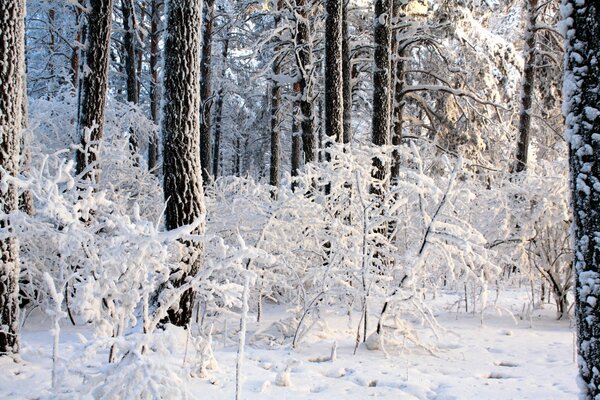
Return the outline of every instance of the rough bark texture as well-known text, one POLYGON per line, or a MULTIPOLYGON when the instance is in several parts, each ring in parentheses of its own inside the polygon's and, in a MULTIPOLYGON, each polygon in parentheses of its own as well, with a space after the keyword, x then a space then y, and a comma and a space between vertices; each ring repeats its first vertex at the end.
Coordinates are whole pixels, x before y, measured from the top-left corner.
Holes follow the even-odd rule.
POLYGON ((200 93, 201 97, 201 107, 200 144, 200 155, 202 166, 202 173, 203 181, 205 185, 209 183, 211 179, 211 166, 212 168, 211 156, 212 112, 212 70, 211 66, 212 60, 212 50, 213 24, 215 5, 214 0, 205 0, 204 21, 204 26, 202 42, 201 75, 200 93))
MULTIPOLYGON (((390 20, 392 8, 391 5, 392 0, 375 0, 374 29, 374 42, 375 47, 374 58, 375 67, 373 75, 373 84, 374 88, 373 97, 372 140, 373 144, 383 146, 390 144, 391 87, 390 70, 391 37, 390 20)), ((374 177, 381 180, 385 180, 387 167, 382 160, 375 158, 372 163, 376 169, 374 177)))
MULTIPOLYGON (((198 150, 200 142, 199 127, 200 97, 199 89, 200 65, 200 44, 202 13, 202 0, 169 0, 165 43, 163 116, 162 120, 164 189, 166 205, 165 217, 166 229, 171 230, 186 225, 200 222, 194 233, 202 234, 204 230, 205 207, 203 194, 201 165, 198 150)), ((200 243, 188 241, 185 243, 187 250, 180 263, 179 270, 173 271, 172 286, 179 287, 190 278, 196 275, 200 268, 203 249, 200 243)), ((170 308, 168 315, 169 322, 179 326, 186 326, 191 319, 195 296, 194 290, 189 289, 182 294, 178 306, 170 308)))
POLYGON ((343 96, 344 101, 343 116, 343 143, 347 144, 351 143, 352 139, 352 88, 351 65, 351 52, 348 28, 348 12, 349 0, 344 1, 342 16, 342 62, 343 96))
POLYGON ((80 139, 81 149, 77 152, 76 161, 76 172, 82 179, 91 181, 97 185, 98 179, 98 168, 96 163, 103 134, 105 102, 108 80, 109 51, 112 17, 112 0, 89 0, 87 4, 88 10, 86 17, 85 36, 85 50, 79 89, 78 115, 77 132, 80 139))
MULTIPOLYGON (((275 188, 279 186, 280 173, 281 135, 281 117, 280 113, 281 91, 281 85, 275 80, 273 80, 271 90, 271 143, 270 166, 270 173, 269 184, 275 188)), ((272 72, 273 76, 279 75, 281 71, 281 55, 279 52, 280 46, 275 46, 275 57, 272 66, 272 72)), ((277 11, 281 10, 283 4, 283 0, 277 0, 277 11)), ((276 13, 275 22, 275 30, 279 24, 280 18, 276 13)), ((278 37, 274 40, 281 41, 278 37)))
MULTIPOLYGON (((405 101, 403 92, 405 84, 404 75, 405 66, 404 61, 406 50, 406 45, 403 38, 406 29, 401 29, 392 34, 392 49, 396 58, 394 63, 393 74, 394 99, 393 104, 393 119, 392 144, 395 148, 393 155, 393 161, 391 169, 391 181, 394 182, 398 179, 400 168, 399 152, 396 147, 401 145, 402 139, 403 122, 405 101)), ((394 7, 393 14, 399 24, 403 24, 405 17, 401 0, 394 0, 394 7)))
POLYGON ((309 5, 306 4, 306 0, 296 0, 297 14, 297 23, 295 41, 297 66, 300 78, 298 84, 300 97, 299 106, 301 115, 300 119, 300 123, 302 134, 302 145, 306 164, 314 161, 316 156, 316 144, 314 124, 314 109, 312 83, 312 70, 313 66, 312 53, 312 40, 308 15, 309 5))
MULTIPOLYGON (((25 0, 1 0, 0 5, 0 79, 2 86, 0 93, 0 165, 4 171, 0 173, 1 180, 4 173, 15 175, 19 173, 19 152, 21 131, 24 63, 24 34, 25 0)), ((17 353, 19 349, 18 331, 19 325, 19 250, 16 238, 10 237, 0 241, 0 355, 17 353)), ((17 190, 13 184, 0 192, 0 202, 1 212, 5 215, 17 210, 18 204, 17 190)), ((4 217, 0 221, 0 227, 6 228, 9 222, 4 217)))
POLYGON ((225 93, 224 88, 225 76, 227 68, 227 60, 229 43, 229 39, 228 37, 224 39, 222 46, 222 60, 221 81, 217 96, 215 107, 215 135, 213 157, 213 175, 216 179, 219 173, 220 153, 220 148, 222 132, 222 117, 223 105, 225 93))
POLYGON ((521 172, 527 169, 528 156, 531 126, 531 112, 533 96, 535 75, 535 64, 536 42, 535 32, 536 22, 536 9, 538 4, 538 0, 525 0, 527 4, 527 25, 525 34, 524 61, 525 61, 523 75, 521 93, 521 108, 519 118, 518 138, 517 145, 516 161, 514 167, 514 172, 521 172))
POLYGON ((600 55, 600 6, 597 2, 589 0, 564 0, 562 6, 566 36, 565 73, 564 84, 566 128, 566 138, 569 146, 570 178, 573 215, 572 238, 574 246, 575 294, 575 313, 577 325, 578 359, 581 387, 583 392, 581 398, 594 399, 600 398, 600 244, 598 240, 600 232, 600 142, 597 138, 600 134, 600 66, 598 62, 600 55))
POLYGON ((291 177, 292 175, 291 189, 294 190, 296 189, 298 185, 297 181, 293 179, 299 175, 301 161, 302 149, 302 139, 298 130, 298 124, 295 115, 292 122, 292 138, 291 161, 291 177))
POLYGON ((341 142, 343 138, 343 84, 342 79, 343 75, 342 46, 342 10, 343 6, 341 0, 327 0, 327 8, 325 40, 325 134, 333 141, 341 142))
MULTIPOLYGON (((157 125, 159 122, 159 75, 158 68, 159 46, 160 35, 159 32, 160 19, 162 4, 162 0, 152 0, 150 40, 150 73, 151 77, 150 86, 150 109, 152 121, 157 125)), ((150 138, 148 152, 148 169, 158 174, 157 164, 158 160, 158 141, 157 132, 152 132, 150 138)))

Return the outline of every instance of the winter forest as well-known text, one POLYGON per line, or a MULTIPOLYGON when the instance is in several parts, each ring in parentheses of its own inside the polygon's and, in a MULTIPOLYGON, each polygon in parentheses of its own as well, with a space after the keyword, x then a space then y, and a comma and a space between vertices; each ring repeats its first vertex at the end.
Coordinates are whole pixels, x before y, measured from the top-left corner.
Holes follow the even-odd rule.
POLYGON ((600 393, 600 5, 596 0, 375 0, 0 0, 0 399, 364 399, 599 399, 600 393))

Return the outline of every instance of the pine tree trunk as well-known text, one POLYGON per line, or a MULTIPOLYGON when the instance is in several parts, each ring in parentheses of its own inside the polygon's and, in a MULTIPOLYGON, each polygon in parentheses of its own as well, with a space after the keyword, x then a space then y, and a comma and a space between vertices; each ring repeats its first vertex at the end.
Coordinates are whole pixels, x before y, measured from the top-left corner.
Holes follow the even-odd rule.
POLYGON ((223 40, 222 57, 222 66, 220 84, 217 96, 217 100, 215 106, 215 138, 213 156, 213 175, 215 179, 217 178, 219 173, 220 153, 220 148, 222 132, 222 117, 224 98, 225 94, 224 87, 225 78, 227 67, 227 60, 229 43, 229 39, 228 37, 223 40))
POLYGON ((572 239, 574 246, 575 294, 575 312, 577 327, 578 359, 581 388, 583 392, 581 398, 590 399, 600 398, 600 244, 597 239, 600 235, 600 143, 596 138, 600 133, 600 66, 598 62, 600 55, 600 5, 595 1, 565 0, 562 7, 566 36, 565 72, 564 83, 566 130, 566 138, 569 146, 570 182, 573 216, 572 239))
POLYGON ((352 140, 352 89, 351 66, 351 52, 349 35, 348 30, 348 12, 349 0, 344 1, 342 16, 342 60, 343 100, 343 143, 350 144, 352 140))
MULTIPOLYGON (((134 22, 134 11, 132 0, 121 0, 124 33, 123 38, 123 43, 125 58, 126 87, 127 89, 127 101, 134 104, 139 104, 139 97, 136 67, 136 61, 134 22)), ((138 147, 136 133, 134 129, 130 128, 130 135, 129 139, 130 149, 135 159, 138 147)))
MULTIPOLYGON (((280 168, 281 138, 281 117, 280 113, 281 91, 281 85, 273 79, 271 89, 271 142, 269 184, 274 187, 272 193, 274 198, 276 194, 276 190, 279 186, 280 172, 280 168)), ((274 77, 278 76, 281 71, 281 54, 279 54, 280 47, 278 44, 275 48, 275 55, 272 66, 272 73, 274 77)), ((283 8, 283 0, 277 0, 277 7, 275 21, 275 28, 276 30, 280 22, 280 17, 278 13, 283 8)), ((279 38, 274 39, 279 42, 279 38)))
MULTIPOLYGON (((19 171, 19 152, 21 136, 24 64, 25 0, 1 0, 0 5, 0 79, 2 85, 0 92, 0 163, 0 179, 4 178, 3 174, 17 175, 19 171)), ((18 331, 19 327, 19 248, 16 238, 8 237, 0 241, 0 355, 17 353, 19 349, 18 331)), ((3 213, 8 214, 17 210, 18 206, 17 188, 12 184, 0 192, 0 206, 3 213)), ((10 222, 6 220, 0 220, 0 226, 5 230, 10 222)))
MULTIPOLYGON (((376 0, 375 5, 374 28, 374 46, 375 44, 373 83, 374 88, 373 97, 372 140, 373 144, 380 146, 390 145, 391 86, 390 71, 391 37, 390 20, 392 8, 391 5, 391 0, 376 0)), ((387 166, 380 158, 374 158, 373 163, 375 170, 374 177, 380 180, 385 180, 387 173, 387 166)), ((380 190, 373 188, 375 193, 380 190)))
POLYGON ((314 109, 312 83, 312 70, 313 66, 312 53, 312 40, 308 16, 309 5, 306 4, 306 0, 296 0, 297 14, 298 15, 295 41, 297 65, 300 75, 300 79, 298 84, 300 96, 299 106, 301 115, 300 119, 300 123, 302 134, 302 145, 306 164, 314 161, 316 156, 316 144, 314 124, 314 109))
MULTIPOLYGON (((200 142, 199 122, 200 104, 199 84, 202 11, 202 0, 169 0, 168 7, 164 60, 164 97, 162 113, 164 193, 166 203, 165 218, 166 229, 170 230, 194 223, 200 223, 193 233, 201 235, 204 231, 204 219, 205 210, 202 181, 202 170, 198 150, 200 142)), ((188 277, 194 277, 200 269, 204 249, 200 243, 192 241, 183 242, 188 252, 182 258, 178 269, 172 273, 178 277, 172 279, 173 287, 180 287, 188 277)), ((172 307, 168 312, 169 321, 178 326, 185 326, 190 322, 195 300, 195 292, 190 288, 181 296, 178 306, 172 307)))
MULTIPOLYGON (((150 85, 150 111, 152 120, 157 126, 159 123, 159 75, 158 68, 159 46, 160 36, 159 29, 162 0, 152 0, 151 22, 150 35, 150 66, 149 64, 151 78, 150 85)), ((158 163, 158 141, 157 132, 152 132, 149 140, 148 157, 148 169, 158 175, 157 161, 158 163)))
MULTIPOLYGON (((404 77, 404 62, 406 46, 404 42, 404 29, 400 29, 399 31, 392 33, 392 49, 396 58, 394 63, 392 83, 394 88, 393 119, 392 144, 394 147, 390 181, 394 183, 397 181, 400 169, 400 157, 398 149, 402 142, 403 118, 405 102, 403 92, 405 84, 404 77)), ((399 25, 403 24, 405 15, 402 9, 400 0, 394 0, 394 15, 399 25)))
POLYGON ((538 4, 538 0, 525 0, 527 4, 527 24, 525 36, 524 57, 525 62, 523 74, 521 93, 521 108, 519 117, 518 140, 517 145, 516 162, 514 166, 514 172, 521 172, 527 169, 528 156, 531 126, 531 117, 535 75, 535 64, 536 42, 535 32, 536 24, 536 9, 538 4))
POLYGON ((298 130, 298 125, 295 114, 292 123, 292 138, 291 161, 291 178, 292 176, 291 188, 294 192, 298 185, 298 182, 294 178, 298 177, 300 170, 301 159, 302 151, 302 140, 300 134, 298 130))
POLYGON ((343 86, 342 33, 342 12, 343 6, 341 0, 327 0, 327 10, 325 40, 325 133, 328 137, 330 141, 339 142, 343 141, 343 115, 344 107, 343 86))
POLYGON ((208 185, 211 180, 211 166, 212 168, 211 156, 212 112, 212 69, 211 65, 212 61, 212 44, 213 30, 214 8, 215 0, 204 0, 204 26, 202 42, 201 75, 201 83, 200 87, 201 101, 200 149, 200 154, 202 166, 202 174, 204 185, 208 185))
POLYGON ((76 160, 76 172, 82 179, 90 181, 97 186, 99 177, 96 163, 103 135, 105 102, 107 92, 109 53, 112 16, 112 0, 89 0, 85 28, 85 50, 82 68, 85 72, 80 79, 79 93, 77 133, 80 139, 80 148, 77 153, 76 160))

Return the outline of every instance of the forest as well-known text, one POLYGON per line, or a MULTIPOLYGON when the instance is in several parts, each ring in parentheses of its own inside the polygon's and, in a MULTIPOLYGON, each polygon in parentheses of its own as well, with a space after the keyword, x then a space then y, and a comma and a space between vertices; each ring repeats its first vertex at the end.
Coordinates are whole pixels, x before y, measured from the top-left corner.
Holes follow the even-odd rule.
POLYGON ((600 399, 600 109, 600 3, 589 0, 0 0, 0 398, 15 399, 314 399, 378 397, 396 399, 600 399))

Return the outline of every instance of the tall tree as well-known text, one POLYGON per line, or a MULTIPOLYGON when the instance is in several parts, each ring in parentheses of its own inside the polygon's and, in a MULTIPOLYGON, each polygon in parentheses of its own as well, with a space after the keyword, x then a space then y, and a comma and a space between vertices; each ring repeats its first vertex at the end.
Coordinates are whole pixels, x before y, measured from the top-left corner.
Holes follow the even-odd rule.
POLYGON ((566 138, 569 146, 570 184, 572 199, 573 223, 572 231, 574 248, 575 290, 575 313, 577 325, 578 361, 583 399, 600 399, 600 243, 598 239, 600 235, 600 142, 597 138, 600 133, 600 65, 598 61, 600 57, 600 6, 596 1, 564 0, 562 8, 566 35, 565 71, 564 84, 566 128, 566 138))
MULTIPOLYGON (((300 96, 299 102, 300 118, 300 125, 305 163, 309 163, 315 160, 316 152, 316 142, 314 126, 313 78, 312 41, 308 12, 310 4, 306 4, 306 0, 296 0, 296 20, 295 51, 297 66, 299 73, 298 91, 300 96)), ((299 137, 295 139, 299 142, 299 137)), ((297 148, 297 145, 292 148, 297 148)))
MULTIPOLYGON (((204 219, 205 210, 202 180, 202 170, 198 150, 200 143, 199 121, 200 105, 199 85, 202 13, 202 0, 170 0, 168 4, 164 59, 164 97, 162 119, 163 151, 164 195, 166 203, 165 220, 166 229, 170 230, 195 223, 199 224, 193 233, 200 234, 204 232, 204 219)), ((188 278, 196 275, 200 268, 203 248, 199 242, 185 241, 187 252, 181 259, 178 270, 173 272, 174 277, 170 283, 175 287, 181 287, 188 278)), ((170 308, 168 312, 169 322, 179 326, 186 326, 190 321, 195 300, 195 292, 189 288, 182 295, 177 306, 170 308)))
POLYGON ((217 178, 219 173, 220 153, 221 138, 223 129, 222 128, 223 105, 225 94, 225 79, 227 67, 227 60, 229 44, 229 38, 228 36, 223 40, 222 47, 222 66, 220 79, 220 83, 215 106, 215 132, 213 158, 213 175, 215 179, 217 178))
POLYGON ((211 158, 212 110, 213 97, 212 88, 212 53, 213 31, 213 24, 215 9, 215 0, 204 0, 204 14, 202 44, 201 73, 200 84, 201 106, 200 145, 200 154, 202 166, 202 175, 204 184, 207 186, 211 178, 211 169, 212 165, 211 158))
MULTIPOLYGON (((155 124, 159 125, 159 72, 158 68, 160 32, 159 33, 160 17, 163 4, 162 0, 152 0, 151 7, 150 44, 150 61, 149 65, 150 73, 150 107, 151 119, 155 124)), ((158 174, 157 164, 158 158, 158 143, 157 132, 153 132, 150 137, 148 151, 148 169, 158 174)))
MULTIPOLYGON (((390 68, 391 40, 391 24, 392 0, 375 0, 374 29, 374 44, 375 46, 374 57, 373 90, 372 140, 373 144, 380 146, 385 146, 390 144, 391 89, 390 68)), ((374 158, 373 163, 376 170, 374 175, 377 179, 384 180, 387 174, 385 162, 378 158, 374 158)))
POLYGON ((348 14, 349 0, 345 0, 344 2, 342 14, 342 69, 343 91, 343 143, 348 144, 352 142, 352 88, 351 65, 351 50, 349 34, 349 27, 348 14))
MULTIPOLYGON (((122 15, 124 32, 123 39, 123 44, 125 56, 125 65, 127 96, 127 101, 133 104, 139 104, 138 78, 136 71, 137 67, 136 64, 135 27, 135 9, 133 5, 133 0, 121 0, 122 15)), ((137 150, 138 145, 135 130, 130 128, 130 134, 129 141, 131 150, 135 157, 137 150)))
POLYGON ((112 0, 88 0, 87 4, 85 32, 85 51, 83 55, 83 62, 81 68, 83 72, 80 80, 77 123, 77 133, 80 139, 80 148, 77 153, 76 160, 76 171, 83 179, 98 183, 98 169, 96 163, 98 156, 100 142, 103 136, 105 103, 108 81, 108 66, 113 4, 112 0))
POLYGON ((392 77, 391 76, 393 91, 392 116, 393 125, 391 141, 394 147, 393 158, 391 169, 391 182, 396 181, 399 175, 400 167, 400 156, 397 147, 401 145, 402 139, 403 123, 405 102, 404 95, 405 79, 404 81, 405 61, 407 46, 405 35, 407 25, 405 20, 404 5, 405 1, 401 0, 393 0, 393 13, 395 25, 398 27, 392 34, 392 42, 391 46, 395 59, 393 60, 392 77))
MULTIPOLYGON (((0 92, 0 161, 0 179, 4 180, 4 174, 15 175, 19 173, 19 155, 22 113, 24 64, 24 36, 25 0, 3 0, 0 4, 0 69, 0 81, 2 85, 0 92)), ((11 237, 0 240, 0 355, 17 353, 19 349, 18 330, 19 322, 19 250, 16 238, 11 237)), ((7 229, 9 222, 5 216, 18 209, 18 197, 16 187, 12 184, 0 192, 0 202, 1 210, 4 216, 0 222, 0 228, 7 229)))
POLYGON ((343 110, 344 106, 343 89, 342 32, 342 12, 343 6, 341 0, 328 0, 326 8, 325 57, 325 133, 331 141, 336 141, 341 142, 343 138, 343 110))
POLYGON ((521 108, 519 118, 518 137, 517 146, 516 161, 513 167, 515 172, 521 172, 527 169, 528 156, 530 139, 531 123, 531 114, 532 110, 535 74, 536 35, 536 18, 537 14, 538 0, 526 0, 527 22, 525 35, 524 58, 525 63, 522 80, 521 95, 521 108))
MULTIPOLYGON (((281 113, 280 106, 282 89, 280 84, 277 79, 281 72, 282 54, 279 52, 280 48, 280 39, 277 33, 275 39, 277 44, 275 46, 275 56, 272 65, 272 69, 273 79, 271 89, 271 142, 270 165, 270 175, 269 184, 274 187, 273 195, 275 195, 275 189, 279 186, 280 172, 281 135, 281 113)), ((283 7, 283 0, 277 0, 277 5, 275 17, 275 31, 277 31, 281 20, 280 12, 283 7)))

